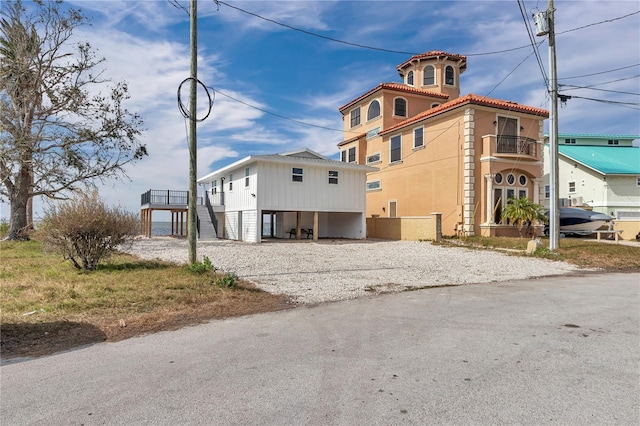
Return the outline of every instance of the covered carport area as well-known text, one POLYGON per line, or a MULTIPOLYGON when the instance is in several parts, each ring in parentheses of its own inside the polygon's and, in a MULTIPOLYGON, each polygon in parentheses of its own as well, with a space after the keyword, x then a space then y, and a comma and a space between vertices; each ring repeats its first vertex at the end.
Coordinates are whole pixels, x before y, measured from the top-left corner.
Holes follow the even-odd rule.
POLYGON ((265 210, 261 212, 261 239, 277 238, 282 239, 306 239, 316 241, 320 238, 331 238, 364 239, 366 235, 366 221, 364 212, 309 211, 265 210))

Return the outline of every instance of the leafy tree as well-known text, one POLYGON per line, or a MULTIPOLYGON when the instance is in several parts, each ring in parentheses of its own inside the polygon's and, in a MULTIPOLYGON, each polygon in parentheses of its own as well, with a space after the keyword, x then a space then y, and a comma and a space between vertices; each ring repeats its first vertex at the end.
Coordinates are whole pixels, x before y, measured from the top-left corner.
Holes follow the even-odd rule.
POLYGON ((69 259, 76 268, 89 271, 95 270, 100 261, 118 250, 119 246, 133 242, 134 238, 140 234, 140 223, 137 215, 117 207, 108 207, 100 199, 96 189, 85 193, 79 193, 69 200, 65 201, 59 201, 57 206, 53 206, 46 212, 43 220, 38 229, 42 239, 48 247, 61 251, 64 259, 69 259))
POLYGON ((3 1, 0 16, 0 197, 7 199, 11 206, 9 231, 6 239, 27 239, 25 230, 31 225, 27 207, 34 196, 42 196, 52 199, 63 199, 80 184, 90 185, 108 178, 125 177, 124 166, 147 155, 146 147, 137 140, 141 133, 142 119, 135 113, 130 112, 122 105, 129 97, 127 84, 123 82, 114 83, 103 78, 99 68, 105 59, 98 59, 89 43, 71 44, 73 30, 87 21, 83 14, 75 9, 63 9, 61 1, 35 1, 35 13, 29 14, 20 1, 3 1))
POLYGON ((501 223, 511 223, 517 225, 520 237, 524 237, 522 231, 525 224, 527 224, 527 230, 530 230, 531 226, 534 222, 539 221, 544 223, 548 220, 543 211, 544 208, 540 205, 532 202, 526 197, 518 198, 510 198, 501 213, 501 223))

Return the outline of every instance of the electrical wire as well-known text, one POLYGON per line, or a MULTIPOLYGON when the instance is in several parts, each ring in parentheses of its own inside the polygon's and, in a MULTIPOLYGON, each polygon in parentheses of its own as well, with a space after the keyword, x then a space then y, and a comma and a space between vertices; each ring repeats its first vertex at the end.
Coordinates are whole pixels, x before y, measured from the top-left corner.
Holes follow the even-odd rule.
POLYGON ((177 99, 178 107, 180 111, 184 118, 198 122, 202 122, 208 118, 212 111, 213 106, 215 98, 215 92, 213 92, 213 97, 210 93, 208 87, 203 84, 199 79, 195 79, 192 77, 188 77, 181 82, 178 87, 177 92, 177 99), (203 118, 192 117, 190 112, 188 108, 183 104, 181 97, 181 91, 182 87, 186 82, 195 80, 200 86, 204 88, 208 98, 208 110, 206 114, 203 118))
POLYGON ((611 93, 624 94, 629 95, 640 96, 640 93, 637 93, 621 91, 602 89, 593 87, 583 86, 577 86, 573 85, 561 84, 560 87, 565 91, 580 89, 586 89, 590 90, 606 92, 611 93))
POLYGON ((557 32, 554 34, 559 35, 564 34, 575 31, 587 28, 593 26, 612 22, 626 18, 640 13, 640 9, 639 11, 633 12, 626 15, 601 21, 595 23, 589 24, 560 32, 557 32))
POLYGON ((524 5, 522 4, 521 0, 517 1, 523 20, 524 24, 526 28, 529 39, 539 67, 545 83, 545 86, 548 86, 548 78, 541 59, 539 54, 538 47, 540 43, 536 44, 530 25, 529 21, 525 15, 524 5))
POLYGON ((640 66, 640 63, 636 64, 630 65, 627 66, 614 69, 605 71, 588 74, 577 76, 565 77, 557 79, 559 80, 564 80, 580 78, 587 77, 609 73, 626 69, 640 66))
POLYGON ((182 9, 189 17, 190 15, 190 13, 188 9, 184 6, 179 3, 178 0, 168 0, 169 4, 170 4, 173 6, 178 9, 182 9))

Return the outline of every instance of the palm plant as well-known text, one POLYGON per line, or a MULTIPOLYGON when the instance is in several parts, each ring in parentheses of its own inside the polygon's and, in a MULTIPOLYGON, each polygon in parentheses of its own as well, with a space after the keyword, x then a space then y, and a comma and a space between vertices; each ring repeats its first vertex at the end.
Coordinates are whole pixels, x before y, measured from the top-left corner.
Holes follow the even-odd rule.
POLYGON ((502 211, 501 219, 501 223, 505 223, 505 222, 517 225, 520 237, 523 237, 523 228, 526 223, 527 225, 527 231, 530 231, 532 225, 537 221, 546 223, 548 219, 544 214, 542 206, 532 202, 526 197, 522 197, 520 198, 510 198, 502 211))

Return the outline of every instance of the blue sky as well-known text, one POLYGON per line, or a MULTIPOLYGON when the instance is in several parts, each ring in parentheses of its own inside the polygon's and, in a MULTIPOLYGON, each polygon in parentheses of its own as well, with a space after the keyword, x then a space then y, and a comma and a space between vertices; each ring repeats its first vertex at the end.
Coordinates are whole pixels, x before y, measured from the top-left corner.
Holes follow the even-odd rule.
MULTIPOLYGON (((216 169, 251 154, 284 152, 305 147, 335 159, 339 158, 336 144, 342 140, 342 116, 337 109, 381 82, 400 82, 396 67, 413 54, 434 50, 467 55, 468 68, 461 76, 461 94, 472 93, 549 109, 549 102, 544 79, 533 51, 518 1, 226 1, 229 5, 208 0, 198 1, 198 78, 217 92, 211 116, 198 125, 198 177, 203 176, 216 169), (289 29, 233 8, 234 7, 314 34, 389 51, 351 46, 289 29)), ((187 125, 177 108, 176 95, 178 84, 189 75, 189 2, 170 0, 126 1, 74 0, 65 3, 81 9, 92 23, 76 31, 76 39, 89 41, 106 60, 104 73, 114 80, 127 80, 132 97, 127 107, 143 115, 146 130, 141 138, 148 148, 150 156, 126 169, 131 181, 107 182, 100 189, 107 203, 139 212, 140 194, 149 189, 188 189, 188 156, 187 125)), ((559 109, 559 132, 566 133, 640 134, 640 4, 636 1, 555 1, 558 83, 576 86, 593 86, 585 90, 566 86, 560 92, 575 96, 559 109)), ((546 9, 547 0, 520 0, 528 24, 533 27, 532 11, 546 9)), ((548 45, 545 38, 535 37, 543 67, 548 76, 548 45)), ((199 92, 200 116, 204 111, 206 94, 199 92)), ((9 206, 2 203, 0 216, 8 218, 9 206)), ((36 217, 42 213, 42 202, 35 202, 36 217)))

